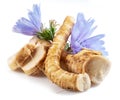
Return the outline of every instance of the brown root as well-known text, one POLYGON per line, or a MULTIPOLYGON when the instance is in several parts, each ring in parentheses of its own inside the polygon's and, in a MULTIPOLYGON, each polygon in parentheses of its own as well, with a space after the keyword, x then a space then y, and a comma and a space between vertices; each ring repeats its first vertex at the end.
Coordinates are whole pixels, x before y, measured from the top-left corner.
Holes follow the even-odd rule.
POLYGON ((64 63, 66 63, 67 66, 65 66, 67 70, 71 71, 69 72, 80 73, 84 73, 84 72, 88 73, 88 74, 90 77, 92 83, 97 84, 101 83, 102 81, 105 77, 109 71, 110 67, 110 63, 108 59, 102 56, 103 55, 99 52, 94 50, 84 49, 83 50, 76 54, 75 55, 71 54, 67 54, 67 55, 63 57, 64 63))
POLYGON ((41 73, 41 71, 39 67, 41 67, 41 64, 42 66, 45 59, 48 49, 50 45, 50 43, 44 40, 41 40, 36 37, 35 35, 29 42, 28 44, 27 44, 22 48, 15 54, 11 57, 8 60, 8 64, 12 70, 22 69, 27 75, 37 75, 41 73))
POLYGON ((68 89, 82 91, 86 90, 90 88, 91 84, 89 76, 85 73, 83 74, 79 74, 71 73, 62 69, 60 66, 60 62, 61 54, 64 48, 64 47, 69 35, 70 35, 72 27, 73 27, 74 21, 72 17, 68 16, 64 21, 63 25, 60 28, 56 34, 56 35, 53 40, 53 42, 50 48, 49 48, 47 56, 45 60, 45 67, 44 71, 47 77, 54 83, 63 88, 68 89))

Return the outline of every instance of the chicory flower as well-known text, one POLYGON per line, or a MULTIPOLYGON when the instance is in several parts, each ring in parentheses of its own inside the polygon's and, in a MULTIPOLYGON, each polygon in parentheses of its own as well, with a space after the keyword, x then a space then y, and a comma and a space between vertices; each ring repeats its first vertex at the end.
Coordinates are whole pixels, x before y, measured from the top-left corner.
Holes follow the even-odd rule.
POLYGON ((40 6, 38 5, 33 5, 33 11, 29 10, 28 14, 28 18, 30 19, 27 19, 23 17, 16 22, 16 25, 14 25, 13 30, 14 32, 21 33, 25 35, 31 35, 29 36, 36 35, 36 33, 40 31, 41 29, 41 15, 40 6))
POLYGON ((77 20, 74 26, 73 27, 71 35, 71 44, 70 42, 71 48, 74 54, 77 53, 84 48, 92 49, 93 50, 97 50, 101 52, 102 52, 103 55, 107 55, 108 54, 105 50, 104 45, 103 47, 104 41, 102 40, 101 39, 106 35, 102 34, 101 34, 91 37, 90 36, 97 27, 97 26, 92 27, 93 23, 94 23, 94 19, 91 19, 91 18, 87 20, 85 20, 84 15, 82 13, 78 13, 77 18, 77 20))
POLYGON ((43 25, 41 21, 41 14, 40 7, 39 5, 35 5, 34 3, 33 7, 33 11, 29 10, 28 14, 28 18, 30 19, 27 19, 23 17, 16 22, 16 25, 14 25, 13 30, 14 32, 21 33, 25 35, 32 36, 36 35, 38 38, 47 40, 48 41, 54 40, 53 39, 56 29, 57 24, 55 20, 50 20, 49 23, 49 28, 43 27, 43 25))

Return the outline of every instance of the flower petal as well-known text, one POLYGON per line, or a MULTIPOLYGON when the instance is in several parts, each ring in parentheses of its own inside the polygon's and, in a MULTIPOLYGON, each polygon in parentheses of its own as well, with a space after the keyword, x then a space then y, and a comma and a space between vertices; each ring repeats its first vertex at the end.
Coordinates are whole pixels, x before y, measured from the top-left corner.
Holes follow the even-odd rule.
POLYGON ((97 46, 93 46, 90 48, 89 49, 100 51, 103 55, 108 56, 108 53, 103 46, 100 46, 100 47, 96 45, 97 46))
POLYGON ((91 19, 85 20, 83 13, 82 15, 82 13, 78 13, 77 18, 77 20, 74 26, 73 27, 71 35, 71 43, 70 43, 72 51, 74 52, 72 53, 76 53, 78 52, 83 48, 89 48, 89 49, 101 51, 102 53, 106 55, 108 53, 104 50, 106 49, 103 47, 104 42, 103 40, 99 40, 101 39, 106 35, 102 34, 91 37, 90 36, 97 27, 97 26, 92 27, 94 23, 95 20, 90 18, 91 19))
POLYGON ((34 35, 35 34, 37 30, 35 30, 35 28, 33 24, 30 24, 32 23, 28 20, 24 18, 20 18, 22 19, 18 20, 18 23, 17 21, 15 26, 14 24, 13 30, 14 32, 21 33, 27 35, 34 35))
MULTIPOLYGON (((80 43, 82 41, 83 41, 87 38, 92 34, 90 31, 92 26, 94 22, 94 20, 90 20, 92 21, 86 23, 86 25, 84 25, 83 31, 82 31, 80 35, 79 33, 79 38, 78 38, 80 43)), ((94 27, 94 29, 95 29, 95 28, 94 27)))
POLYGON ((71 47, 74 53, 75 53, 79 52, 82 48, 82 44, 81 46, 76 40, 75 42, 71 44, 71 47))
POLYGON ((29 11, 28 16, 33 25, 35 26, 37 30, 40 30, 41 24, 41 17, 40 10, 40 6, 36 5, 33 5, 33 12, 31 11, 29 11))
POLYGON ((25 35, 34 35, 38 32, 40 31, 41 23, 41 16, 40 7, 37 5, 33 5, 33 11, 29 11, 28 15, 29 19, 27 19, 23 17, 16 22, 16 25, 14 25, 13 30, 14 32, 21 33, 25 35))
POLYGON ((84 17, 82 13, 78 13, 77 18, 77 20, 74 26, 73 27, 71 37, 72 42, 73 41, 77 40, 84 27, 86 23, 84 17))
POLYGON ((98 35, 91 37, 87 39, 80 43, 83 45, 96 44, 95 42, 101 39, 106 35, 103 34, 99 34, 101 35, 98 35))

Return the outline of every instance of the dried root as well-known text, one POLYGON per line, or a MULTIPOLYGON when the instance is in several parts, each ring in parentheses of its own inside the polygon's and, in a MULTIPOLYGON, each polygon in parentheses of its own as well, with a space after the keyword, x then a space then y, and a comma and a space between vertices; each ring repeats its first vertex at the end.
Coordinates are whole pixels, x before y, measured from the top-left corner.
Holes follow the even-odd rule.
POLYGON ((103 57, 101 53, 97 51, 86 49, 84 49, 78 53, 73 55, 74 54, 66 54, 62 55, 62 59, 66 65, 67 66, 63 66, 68 70, 71 72, 78 73, 82 73, 86 72, 89 75, 92 82, 92 83, 97 84, 101 83, 102 81, 108 73, 110 69, 110 63, 108 59, 104 57, 103 57))
POLYGON ((63 70, 60 66, 60 60, 61 54, 64 48, 66 42, 68 38, 68 36, 69 36, 74 23, 74 21, 72 17, 68 16, 64 21, 63 25, 60 28, 56 34, 56 36, 55 36, 51 47, 49 48, 47 56, 45 60, 45 68, 44 70, 47 77, 54 83, 63 88, 68 89, 76 90, 81 91, 88 90, 86 89, 90 88, 91 84, 88 74, 85 73, 81 74, 70 73, 70 72, 63 70))
POLYGON ((86 49, 84 49, 78 53, 73 55, 74 54, 69 54, 64 51, 64 47, 73 26, 74 22, 73 18, 69 16, 67 16, 63 24, 58 31, 55 36, 52 45, 50 42, 43 40, 41 40, 35 36, 30 40, 28 44, 27 44, 22 48, 15 54, 11 57, 8 60, 8 64, 12 70, 22 69, 27 75, 37 75, 43 72, 52 82, 58 85, 63 88, 68 89, 76 90, 79 91, 83 91, 89 89, 91 85, 91 82, 95 84, 97 84, 101 83, 104 78, 108 73, 110 68, 110 63, 108 59, 104 57, 103 57, 101 53, 97 51, 86 49), (49 47, 49 51, 48 49, 49 47))
POLYGON ((21 69, 27 74, 30 75, 36 75, 40 73, 41 73, 41 71, 39 67, 42 66, 46 56, 48 48, 49 48, 50 44, 50 43, 44 40, 41 40, 36 37, 33 37, 28 44, 27 44, 22 48, 18 51, 20 52, 18 52, 8 59, 8 64, 12 70, 16 70, 20 68, 21 69))
POLYGON ((29 44, 25 45, 22 49, 21 47, 21 50, 11 57, 9 58, 8 63, 11 69, 14 70, 15 70, 21 67, 22 66, 23 66, 27 63, 32 59, 32 55, 33 57, 35 52, 36 47, 35 46, 31 44, 29 44))
MULTIPOLYGON (((108 73, 110 68, 110 64, 109 60, 102 56, 101 53, 96 51, 87 49, 83 49, 82 51, 74 55, 70 54, 69 54, 63 50, 61 57, 60 65, 62 65, 61 67, 67 71, 81 74, 81 77, 83 74, 81 73, 85 73, 86 72, 89 76, 91 80, 92 83, 97 84, 101 83, 102 81, 108 73)), ((43 64, 45 59, 47 55, 48 48, 49 48, 51 44, 48 42, 40 39, 36 37, 34 37, 29 41, 30 42, 26 45, 18 52, 8 60, 9 65, 12 70, 16 70, 20 68, 27 74, 30 75, 36 75, 40 74, 46 70, 44 70, 45 66, 43 64)), ((67 78, 69 76, 68 74, 67 78)), ((87 75, 84 76, 87 77, 87 75)), ((83 85, 78 86, 79 87, 83 85)))

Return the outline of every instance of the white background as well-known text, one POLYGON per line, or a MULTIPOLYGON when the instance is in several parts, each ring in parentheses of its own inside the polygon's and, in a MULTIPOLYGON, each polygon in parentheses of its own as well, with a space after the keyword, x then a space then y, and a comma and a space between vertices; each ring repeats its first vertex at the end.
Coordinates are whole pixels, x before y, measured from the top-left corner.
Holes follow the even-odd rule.
POLYGON ((45 99, 43 100, 50 99, 66 99, 73 100, 77 99, 84 100, 110 100, 120 100, 120 92, 119 94, 120 88, 120 54, 120 10, 119 12, 120 7, 120 3, 116 0, 58 0, 60 1, 54 0, 1 0, 0 3, 0 100, 38 100, 45 99), (96 87, 90 88, 89 90, 82 93, 80 92, 75 92, 69 91, 62 89, 55 85, 45 77, 36 77, 28 76, 22 73, 11 71, 8 65, 7 64, 7 59, 17 51, 25 44, 28 42, 31 37, 29 37, 19 34, 12 32, 12 28, 16 21, 21 17, 27 16, 27 9, 32 9, 32 5, 37 3, 41 5, 42 21, 44 23, 48 23, 49 19, 57 19, 55 20, 59 23, 63 23, 62 22, 66 16, 66 15, 70 15, 76 18, 76 16, 78 12, 82 12, 86 15, 86 19, 90 17, 94 18, 98 27, 94 33, 95 34, 99 34, 104 33, 106 34, 106 38, 104 39, 106 43, 105 45, 107 50, 109 53, 109 58, 112 64, 110 72, 103 82, 98 86, 96 87))

